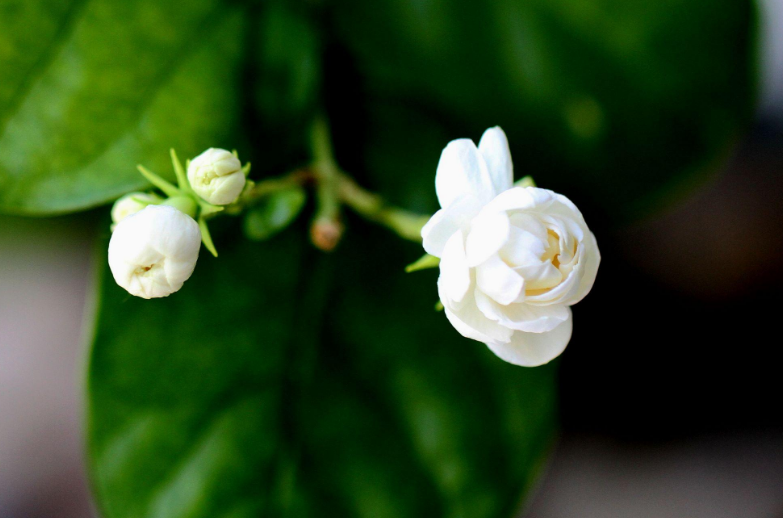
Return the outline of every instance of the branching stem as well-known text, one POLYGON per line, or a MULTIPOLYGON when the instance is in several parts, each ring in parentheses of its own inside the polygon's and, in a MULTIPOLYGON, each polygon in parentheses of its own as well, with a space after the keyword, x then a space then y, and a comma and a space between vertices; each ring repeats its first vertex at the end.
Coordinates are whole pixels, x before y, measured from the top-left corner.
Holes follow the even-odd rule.
POLYGON ((262 180, 248 187, 238 201, 225 209, 227 214, 237 214, 256 203, 268 195, 282 190, 314 184, 317 206, 311 229, 311 236, 315 245, 324 250, 334 249, 342 234, 342 225, 340 219, 341 205, 346 205, 362 217, 388 228, 402 238, 410 241, 421 242, 421 229, 430 217, 415 213, 390 205, 380 196, 361 187, 345 172, 341 170, 334 159, 328 125, 324 118, 318 117, 313 125, 311 137, 313 160, 309 166, 297 169, 281 177, 262 180))

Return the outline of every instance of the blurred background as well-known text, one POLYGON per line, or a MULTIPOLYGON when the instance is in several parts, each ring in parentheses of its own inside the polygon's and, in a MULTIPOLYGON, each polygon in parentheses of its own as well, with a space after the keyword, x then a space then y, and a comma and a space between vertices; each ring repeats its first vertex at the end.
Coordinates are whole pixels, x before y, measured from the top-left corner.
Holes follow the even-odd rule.
MULTIPOLYGON (((618 226, 586 214, 601 245, 603 263, 593 293, 575 309, 575 336, 559 364, 561 441, 525 514, 532 518, 600 517, 783 518, 783 421, 778 326, 783 282, 783 0, 764 0, 761 4, 760 100, 753 124, 721 166, 721 172, 687 196, 671 203, 663 210, 618 226)), ((92 213, 46 220, 0 217, 0 518, 85 517, 93 513, 82 462, 82 414, 83 320, 92 282, 91 251, 96 230, 92 213)))

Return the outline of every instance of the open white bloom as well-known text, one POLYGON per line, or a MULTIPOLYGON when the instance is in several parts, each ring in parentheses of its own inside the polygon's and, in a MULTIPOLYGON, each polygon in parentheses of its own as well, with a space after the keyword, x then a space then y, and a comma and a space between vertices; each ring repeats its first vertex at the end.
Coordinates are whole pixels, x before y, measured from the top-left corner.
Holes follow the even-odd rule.
POLYGON ((464 336, 484 343, 503 360, 522 366, 536 366, 549 362, 564 350, 571 337, 572 321, 570 306, 581 300, 590 290, 596 277, 600 256, 596 241, 576 206, 565 197, 545 189, 513 186, 513 166, 505 134, 498 126, 485 131, 478 147, 469 139, 453 140, 443 150, 436 174, 436 190, 441 208, 422 229, 423 244, 427 253, 441 258, 438 291, 449 321, 464 336))
POLYGON ((111 211, 112 222, 116 224, 131 215, 140 211, 148 205, 143 201, 152 202, 157 201, 157 197, 150 194, 138 192, 134 192, 126 195, 118 199, 114 204, 111 211))
POLYGON ((189 183, 198 195, 208 202, 217 205, 226 205, 235 201, 242 191, 246 182, 246 178, 241 163, 237 157, 227 150, 215 148, 209 148, 190 162, 187 172, 189 183))
POLYGON ((150 205, 120 222, 116 227, 109 243, 108 262, 116 283, 133 295, 147 299, 167 296, 179 290, 192 273, 197 262, 201 241, 199 226, 191 217, 172 207, 161 205, 150 205))

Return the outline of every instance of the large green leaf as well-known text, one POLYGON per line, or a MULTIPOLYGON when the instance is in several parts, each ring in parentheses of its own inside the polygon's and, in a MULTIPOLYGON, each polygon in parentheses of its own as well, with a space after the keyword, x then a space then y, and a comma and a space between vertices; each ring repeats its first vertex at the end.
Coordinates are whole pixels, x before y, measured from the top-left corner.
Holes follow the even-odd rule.
POLYGON ((96 496, 106 518, 307 516, 374 517, 511 517, 553 438, 555 411, 554 368, 520 369, 497 360, 483 345, 462 339, 432 307, 432 299, 421 294, 434 284, 434 276, 403 277, 400 267, 417 247, 393 244, 372 229, 353 227, 355 242, 328 258, 304 246, 292 232, 261 245, 224 232, 219 260, 203 255, 192 279, 173 297, 149 301, 131 298, 114 284, 107 270, 102 274, 101 303, 89 370, 89 453, 96 496))
MULTIPOLYGON (((755 81, 755 10, 751 0, 478 0, 460 3, 447 0, 332 0, 334 29, 341 51, 331 54, 328 96, 344 132, 350 132, 350 151, 341 158, 373 173, 375 186, 389 192, 418 190, 432 194, 432 175, 440 151, 447 140, 460 137, 478 138, 486 127, 501 125, 509 136, 518 176, 533 175, 539 185, 559 190, 579 201, 595 221, 602 216, 615 221, 640 215, 717 168, 752 115, 755 81), (406 160, 410 153, 422 160, 406 160)), ((433 195, 422 208, 435 209, 433 195)))
POLYGON ((241 98, 238 68, 244 37, 244 20, 238 11, 217 0, 197 0, 185 3, 153 0, 3 0, 0 4, 0 211, 30 214, 69 212, 102 203, 145 184, 134 168, 140 162, 171 176, 165 153, 169 147, 176 147, 189 157, 211 145, 232 145, 225 138, 236 131, 241 98))
MULTIPOLYGON (((352 152, 360 157, 370 148, 386 147, 382 157, 400 153, 400 147, 429 158, 420 165, 427 175, 404 175, 430 188, 431 167, 445 139, 478 135, 487 126, 501 124, 510 135, 518 170, 539 177, 539 183, 564 191, 614 220, 643 212, 677 187, 689 185, 715 167, 751 114, 754 86, 754 12, 751 0, 720 0, 710 3, 687 0, 557 0, 483 0, 462 3, 439 0, 333 0, 326 4, 319 24, 310 2, 273 0, 262 4, 260 21, 247 39, 233 8, 214 0, 188 2, 137 0, 3 0, 0 4, 0 210, 35 214, 70 211, 101 203, 142 185, 128 162, 141 161, 166 171, 162 150, 175 145, 186 157, 211 144, 223 145, 240 122, 240 78, 254 82, 252 97, 262 116, 242 124, 261 150, 274 150, 260 166, 284 167, 295 157, 321 82, 320 57, 325 41, 331 42, 326 95, 345 127, 352 127, 352 152), (247 42, 257 65, 238 73, 240 47, 247 42), (410 126, 409 113, 425 124, 410 126), (440 138, 429 140, 434 126, 440 138)), ((375 163, 375 157, 366 156, 357 163, 375 163)))

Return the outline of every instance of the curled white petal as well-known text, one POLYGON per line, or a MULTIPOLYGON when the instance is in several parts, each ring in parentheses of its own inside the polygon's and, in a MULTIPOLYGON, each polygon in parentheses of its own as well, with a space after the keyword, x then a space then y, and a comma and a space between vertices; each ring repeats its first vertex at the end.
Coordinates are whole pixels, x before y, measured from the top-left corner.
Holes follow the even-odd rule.
POLYGON ((486 342, 487 346, 500 358, 510 363, 521 366, 530 367, 540 366, 549 362, 561 354, 565 349, 571 337, 573 321, 571 317, 564 322, 547 333, 528 333, 520 331, 515 331, 508 342, 486 342))
POLYGON ((571 317, 568 307, 559 305, 539 306, 530 305, 523 302, 504 305, 498 303, 487 295, 481 292, 475 294, 477 307, 486 317, 509 329, 531 333, 547 333, 571 317))
POLYGON ((485 131, 479 143, 478 148, 488 167, 495 192, 500 193, 512 187, 513 181, 513 165, 507 138, 501 127, 494 127, 485 131))
POLYGON ((243 190, 246 180, 241 163, 237 157, 226 149, 210 148, 190 162, 187 172, 188 181, 195 192, 207 202, 217 205, 226 205, 235 201, 243 190))
POLYGON ((440 263, 440 269, 439 286, 443 286, 443 298, 447 298, 451 302, 460 302, 468 291, 471 285, 470 270, 465 256, 464 243, 461 232, 457 232, 453 234, 444 247, 443 256, 440 263))
POLYGON ((450 142, 442 152, 436 173, 435 185, 437 197, 442 208, 446 208, 463 195, 472 195, 484 203, 492 199, 496 194, 488 168, 482 156, 472 141, 468 139, 459 139, 450 142))
POLYGON ((461 304, 450 303, 444 304, 446 316, 458 332, 466 337, 483 342, 509 342, 514 331, 487 318, 477 307, 474 297, 474 290, 469 290, 461 304))
POLYGON ((466 240, 466 252, 468 263, 471 267, 477 266, 499 251, 508 242, 510 231, 510 224, 508 216, 503 213, 497 213, 493 214, 481 214, 474 219, 471 225, 471 228, 466 240))
POLYGON ((467 231, 470 227, 470 222, 481 209, 481 203, 471 195, 458 197, 448 208, 437 211, 424 226, 421 232, 424 248, 427 253, 440 258, 447 240, 458 230, 467 231))
POLYGON ((591 290, 595 281, 600 263, 601 257, 595 237, 592 232, 587 231, 584 241, 584 259, 581 267, 583 271, 579 287, 574 297, 569 303, 575 304, 582 300, 591 290))
POLYGON ((478 287, 482 294, 485 294, 498 303, 504 305, 510 304, 522 295, 525 283, 524 278, 511 268, 501 259, 496 255, 494 255, 476 268, 476 282, 478 287))
POLYGON ((116 227, 109 242, 108 261, 112 274, 117 284, 133 295, 147 299, 164 297, 179 290, 192 273, 197 262, 201 241, 198 225, 191 217, 172 207, 157 205, 151 205, 123 220, 116 227))

